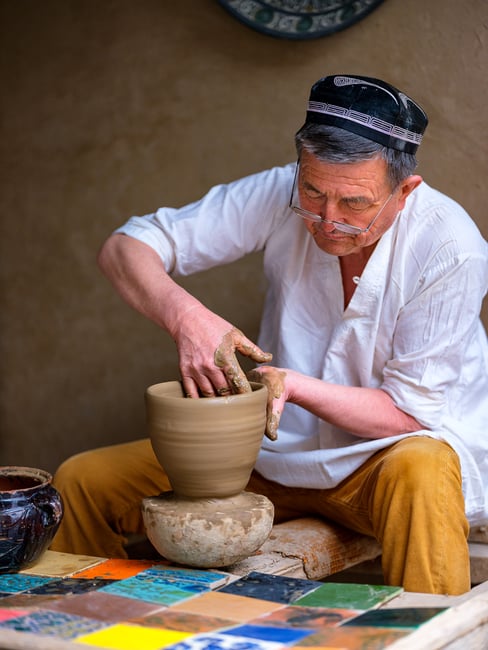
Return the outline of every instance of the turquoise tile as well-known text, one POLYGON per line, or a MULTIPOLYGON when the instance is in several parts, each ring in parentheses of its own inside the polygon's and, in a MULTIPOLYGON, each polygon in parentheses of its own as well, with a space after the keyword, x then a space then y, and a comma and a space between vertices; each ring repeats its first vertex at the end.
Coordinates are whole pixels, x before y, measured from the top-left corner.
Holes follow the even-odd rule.
POLYGON ((51 583, 59 582, 60 578, 45 577, 23 574, 2 574, 0 577, 0 592, 4 595, 22 592, 51 583))
POLYGON ((109 593, 115 595, 136 599, 168 606, 187 599, 204 592, 209 591, 204 585, 179 581, 166 580, 148 572, 142 572, 130 578, 114 582, 106 587, 102 587, 99 592, 109 593))

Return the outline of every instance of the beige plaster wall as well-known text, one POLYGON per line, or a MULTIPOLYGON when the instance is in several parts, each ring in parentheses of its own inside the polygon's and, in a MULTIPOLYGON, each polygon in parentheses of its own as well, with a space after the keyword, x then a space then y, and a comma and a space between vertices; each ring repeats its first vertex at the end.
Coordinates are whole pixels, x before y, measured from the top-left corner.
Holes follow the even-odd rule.
MULTIPOLYGON (((486 82, 488 5, 485 0, 387 0, 366 19, 345 31, 318 40, 295 42, 264 36, 238 23, 213 0, 193 0, 189 3, 157 0, 4 0, 0 2, 2 110, 1 156, 0 307, 0 464, 36 465, 52 471, 67 455, 95 446, 144 436, 143 392, 150 383, 178 377, 175 353, 170 338, 122 303, 96 268, 95 257, 103 238, 132 214, 144 214, 164 204, 177 206, 198 198, 210 185, 293 159, 293 133, 303 121, 305 102, 311 83, 328 72, 360 73, 383 77, 414 95, 425 107, 432 118, 421 156, 421 170, 428 181, 459 200, 470 212, 486 236, 487 86, 486 82)), ((264 288, 257 255, 223 270, 213 271, 185 281, 187 287, 254 337, 264 288)))

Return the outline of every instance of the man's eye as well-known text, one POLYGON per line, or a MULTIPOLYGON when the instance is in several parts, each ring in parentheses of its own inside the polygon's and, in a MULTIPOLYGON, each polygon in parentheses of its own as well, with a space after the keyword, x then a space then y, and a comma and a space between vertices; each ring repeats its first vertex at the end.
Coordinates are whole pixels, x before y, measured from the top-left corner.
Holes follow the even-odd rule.
POLYGON ((343 203, 346 208, 352 212, 362 212, 368 209, 371 206, 362 201, 352 199, 350 200, 344 200, 343 203))
POLYGON ((304 193, 307 198, 313 200, 318 200, 324 197, 318 192, 314 190, 310 189, 304 189, 304 193))

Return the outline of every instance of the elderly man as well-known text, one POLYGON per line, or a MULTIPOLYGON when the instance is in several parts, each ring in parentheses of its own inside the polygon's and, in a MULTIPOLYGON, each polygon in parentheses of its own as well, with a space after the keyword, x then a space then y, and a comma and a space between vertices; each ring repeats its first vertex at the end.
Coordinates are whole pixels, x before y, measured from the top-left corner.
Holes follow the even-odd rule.
MULTIPOLYGON (((177 344, 183 388, 190 399, 247 390, 248 380, 236 361, 235 350, 259 364, 249 375, 269 385, 267 434, 248 488, 267 496, 275 503, 276 521, 307 514, 323 516, 380 540, 385 581, 411 591, 456 594, 469 590, 468 524, 488 517, 488 344, 479 316, 488 278, 488 249, 475 224, 458 204, 428 186, 415 172, 416 154, 428 119, 414 99, 382 80, 354 75, 331 75, 313 85, 304 124, 296 135, 298 163, 271 169, 211 190, 201 200, 180 209, 162 208, 149 215, 133 218, 106 240, 99 257, 100 266, 126 302, 167 331, 177 344), (258 346, 227 321, 205 307, 172 279, 231 261, 262 249, 268 286, 258 346)), ((145 439, 77 455, 60 466, 54 482, 65 498, 66 514, 53 549, 115 557, 124 555, 124 533, 141 529, 140 499, 171 488, 145 439)))

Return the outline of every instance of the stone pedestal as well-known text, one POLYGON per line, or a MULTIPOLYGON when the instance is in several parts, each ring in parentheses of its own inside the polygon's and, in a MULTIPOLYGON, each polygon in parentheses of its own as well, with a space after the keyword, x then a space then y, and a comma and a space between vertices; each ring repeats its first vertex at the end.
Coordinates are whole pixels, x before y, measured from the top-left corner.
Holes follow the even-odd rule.
POLYGON ((226 567, 247 557, 259 549, 269 536, 273 525, 274 509, 273 504, 264 496, 248 492, 242 492, 236 495, 222 498, 186 498, 170 492, 143 499, 142 508, 143 517, 148 537, 158 552, 168 560, 182 564, 201 568, 226 567))

